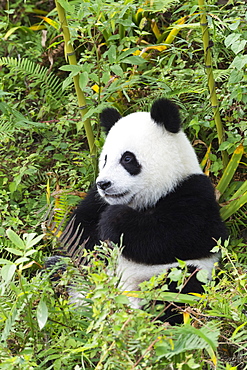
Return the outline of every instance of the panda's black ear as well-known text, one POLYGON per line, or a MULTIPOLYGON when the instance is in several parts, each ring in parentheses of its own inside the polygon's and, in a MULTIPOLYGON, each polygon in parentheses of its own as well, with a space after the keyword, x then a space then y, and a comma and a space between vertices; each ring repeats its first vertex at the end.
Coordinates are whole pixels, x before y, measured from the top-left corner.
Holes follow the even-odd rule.
POLYGON ((166 129, 167 130, 172 133, 177 133, 180 129, 181 121, 178 108, 174 103, 169 100, 164 98, 160 98, 153 103, 150 114, 151 114, 151 118, 159 125, 163 125, 166 129))
POLYGON ((114 108, 105 108, 100 114, 100 121, 101 125, 104 129, 104 130, 107 134, 111 128, 121 117, 120 113, 114 108))

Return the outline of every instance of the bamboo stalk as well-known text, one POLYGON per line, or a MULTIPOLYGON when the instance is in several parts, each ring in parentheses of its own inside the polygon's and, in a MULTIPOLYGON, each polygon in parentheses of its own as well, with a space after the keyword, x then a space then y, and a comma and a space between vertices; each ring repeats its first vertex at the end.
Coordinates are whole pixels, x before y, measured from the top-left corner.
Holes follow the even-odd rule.
MULTIPOLYGON (((208 80, 208 87, 210 95, 211 104, 214 116, 214 119, 217 131, 218 140, 219 146, 224 140, 224 130, 221 119, 219 109, 219 104, 216 92, 215 86, 215 82, 213 74, 212 61, 211 53, 210 49, 212 45, 211 44, 210 40, 208 23, 205 8, 204 0, 198 0, 199 7, 200 13, 200 23, 202 31, 202 35, 204 51, 205 66, 208 80)), ((222 159, 224 168, 226 168, 228 161, 228 156, 226 151, 222 151, 222 159)))
MULTIPOLYGON (((76 55, 72 44, 65 11, 63 7, 60 4, 58 0, 55 0, 55 2, 61 27, 63 34, 65 45, 65 53, 70 65, 77 65, 76 55)), ((96 148, 94 140, 94 136, 91 124, 88 118, 84 120, 84 125, 85 129, 91 157, 92 158, 95 171, 96 173, 96 148)), ((84 94, 80 87, 79 82, 79 74, 73 77, 74 84, 81 116, 82 116, 82 120, 87 111, 86 100, 84 94)))

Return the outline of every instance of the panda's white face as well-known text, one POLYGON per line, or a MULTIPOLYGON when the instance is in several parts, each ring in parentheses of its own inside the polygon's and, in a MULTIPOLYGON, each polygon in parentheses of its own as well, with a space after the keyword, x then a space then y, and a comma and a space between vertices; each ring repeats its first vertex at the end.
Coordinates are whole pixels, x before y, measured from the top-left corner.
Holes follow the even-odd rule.
POLYGON ((110 130, 107 136, 99 161, 99 174, 96 182, 99 194, 103 198, 111 205, 120 204, 125 204, 137 209, 142 209, 154 205, 163 196, 174 189, 177 184, 189 175, 202 172, 198 163, 194 150, 183 132, 172 133, 167 131, 164 126, 158 124, 151 118, 150 113, 142 112, 133 113, 117 121, 110 130))

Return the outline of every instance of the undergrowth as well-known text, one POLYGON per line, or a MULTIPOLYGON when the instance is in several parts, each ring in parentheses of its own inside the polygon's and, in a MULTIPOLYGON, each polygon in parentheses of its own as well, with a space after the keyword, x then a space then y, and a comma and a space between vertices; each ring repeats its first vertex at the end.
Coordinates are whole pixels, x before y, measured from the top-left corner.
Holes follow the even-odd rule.
MULTIPOLYGON (((220 104, 220 112, 225 134, 224 141, 218 147, 217 134, 210 104, 197 2, 165 1, 58 1, 66 10, 71 36, 77 59, 77 66, 70 66, 64 58, 64 44, 54 3, 41 1, 35 7, 31 1, 4 2, 1 10, 0 109, 2 114, 0 120, 0 249, 1 253, 0 292, 0 369, 121 369, 184 369, 247 370, 247 313, 246 274, 247 268, 246 245, 246 159, 246 50, 247 30, 246 3, 242 1, 220 5, 213 0, 207 3, 207 19, 210 27, 212 60, 216 91, 220 104), (154 99, 163 96, 173 99, 180 108, 185 130, 193 144, 206 174, 210 176, 217 189, 218 199, 229 230, 230 241, 220 247, 222 260, 212 281, 205 286, 205 294, 201 296, 178 296, 187 304, 184 314, 184 324, 176 328, 157 321, 158 311, 131 310, 128 305, 128 297, 118 289, 114 266, 119 252, 117 247, 110 249, 105 245, 97 247, 93 254, 85 256, 90 262, 78 270, 68 259, 63 260, 59 272, 60 280, 51 282, 52 271, 43 268, 45 258, 59 248, 59 224, 65 222, 65 216, 85 194, 95 177, 85 131, 73 88, 73 78, 76 74, 86 98, 87 112, 94 133, 97 156, 104 140, 98 126, 98 114, 104 107, 114 106, 124 115, 139 110, 148 110, 154 99), (81 305, 75 306, 68 302, 68 288, 82 290, 81 305), (231 163, 226 172, 221 158, 221 151, 226 151, 231 163), (65 273, 64 264, 69 264, 65 273)), ((159 276, 143 284, 140 292, 136 292, 144 303, 161 296, 168 302, 177 300, 172 294, 157 287, 164 276, 159 276)), ((175 268, 171 277, 180 284, 187 274, 181 265, 182 272, 175 268)))

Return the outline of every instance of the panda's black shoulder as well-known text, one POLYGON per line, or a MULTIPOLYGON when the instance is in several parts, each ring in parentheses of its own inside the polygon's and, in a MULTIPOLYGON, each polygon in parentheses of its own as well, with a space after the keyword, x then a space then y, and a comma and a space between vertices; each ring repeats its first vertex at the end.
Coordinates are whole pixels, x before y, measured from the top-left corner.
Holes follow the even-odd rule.
POLYGON ((189 176, 179 183, 176 190, 177 190, 180 195, 180 193, 185 195, 187 192, 192 193, 196 196, 200 195, 206 198, 211 197, 209 198, 215 199, 214 187, 209 177, 204 174, 194 174, 189 176))
MULTIPOLYGON (((173 209, 179 206, 188 205, 188 217, 189 215, 189 209, 194 207, 198 207, 198 211, 200 209, 205 211, 205 208, 209 212, 213 209, 217 210, 217 213, 219 207, 215 197, 215 193, 214 188, 210 179, 206 175, 202 174, 193 174, 180 181, 174 189, 164 197, 160 199, 160 203, 165 203, 173 209)), ((186 207, 184 209, 186 212, 186 207)))

